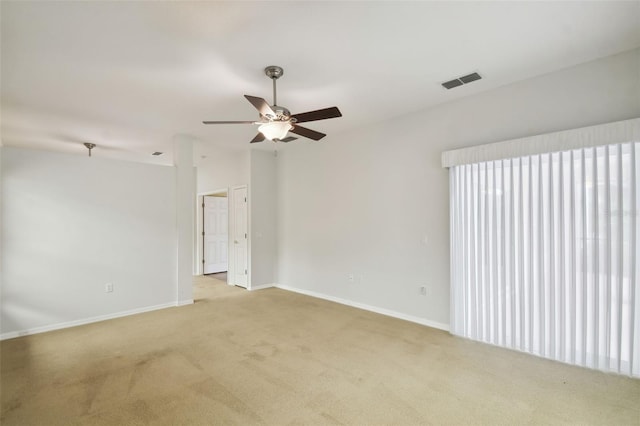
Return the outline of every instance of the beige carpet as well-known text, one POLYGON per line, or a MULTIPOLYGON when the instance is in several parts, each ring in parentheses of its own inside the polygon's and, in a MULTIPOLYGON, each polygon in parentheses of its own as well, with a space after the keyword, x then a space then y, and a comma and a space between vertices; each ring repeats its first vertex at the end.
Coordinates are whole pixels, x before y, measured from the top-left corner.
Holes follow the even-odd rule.
POLYGON ((563 424, 640 425, 640 381, 569 366, 456 338, 445 332, 277 289, 248 292, 209 277, 196 280, 196 304, 1 342, 1 425, 101 425, 320 424, 379 425, 563 424))

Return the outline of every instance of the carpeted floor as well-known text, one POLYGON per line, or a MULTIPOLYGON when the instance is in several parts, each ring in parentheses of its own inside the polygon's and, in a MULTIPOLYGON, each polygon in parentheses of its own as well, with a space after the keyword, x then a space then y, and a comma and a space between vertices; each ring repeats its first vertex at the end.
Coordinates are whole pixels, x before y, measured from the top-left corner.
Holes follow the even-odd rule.
POLYGON ((205 276, 196 280, 196 304, 163 310, 1 342, 1 425, 109 425, 318 424, 377 425, 567 424, 640 425, 640 380, 600 373, 456 338, 445 332, 277 289, 248 292, 205 276))

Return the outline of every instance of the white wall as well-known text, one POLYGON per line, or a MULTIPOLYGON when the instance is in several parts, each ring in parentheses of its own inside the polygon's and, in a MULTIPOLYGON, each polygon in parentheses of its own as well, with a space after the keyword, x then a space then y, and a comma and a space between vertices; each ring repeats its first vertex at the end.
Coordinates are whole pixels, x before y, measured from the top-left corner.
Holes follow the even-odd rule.
POLYGON ((276 282, 277 248, 277 158, 273 152, 252 150, 250 158, 250 172, 251 176, 249 188, 250 230, 250 236, 251 288, 272 285, 276 282))
POLYGON ((177 262, 177 298, 180 305, 193 303, 193 276, 195 272, 193 265, 193 260, 195 256, 195 222, 194 217, 196 212, 194 201, 196 194, 197 170, 194 166, 193 157, 193 150, 196 139, 188 134, 178 134, 173 137, 175 180, 174 187, 176 216, 177 262))
POLYGON ((58 324, 69 324, 103 316, 167 305, 176 304, 176 227, 175 168, 70 155, 3 147, 2 160, 2 255, 1 333, 5 338, 22 331, 52 328, 58 324), (106 282, 114 283, 114 292, 105 294, 106 282))
POLYGON ((220 148, 209 154, 205 159, 200 159, 196 162, 197 168, 197 194, 207 193, 234 186, 247 184, 249 175, 249 151, 245 150, 239 151, 227 150, 220 148))
POLYGON ((426 323, 447 328, 449 321, 449 221, 448 172, 439 165, 442 151, 454 148, 504 140, 632 118, 640 116, 640 50, 635 50, 463 99, 351 133, 327 137, 325 141, 289 144, 278 156, 278 284, 288 287, 393 312, 426 323), (427 286, 427 296, 419 295, 419 286, 427 286), (354 274, 354 283, 349 282, 348 274, 354 274))

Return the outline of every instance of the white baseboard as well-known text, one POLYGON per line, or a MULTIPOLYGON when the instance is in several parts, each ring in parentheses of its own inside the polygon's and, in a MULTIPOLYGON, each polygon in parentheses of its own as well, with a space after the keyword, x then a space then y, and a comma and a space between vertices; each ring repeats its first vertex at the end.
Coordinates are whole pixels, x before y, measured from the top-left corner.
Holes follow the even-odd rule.
POLYGON ((4 340, 23 336, 41 333, 67 328, 103 321, 132 315, 173 307, 180 306, 193 303, 193 300, 162 304, 140 308, 104 315, 66 322, 16 331, 0 334, 0 340, 4 340))
POLYGON ((268 288, 276 287, 276 284, 271 283, 269 284, 265 284, 257 286, 253 286, 253 284, 249 290, 252 291, 260 290, 268 288))
POLYGON ((356 302, 307 290, 300 289, 284 285, 275 284, 274 287, 284 290, 298 293, 330 301, 349 306, 400 319, 442 330, 449 332, 449 325, 405 314, 390 310, 356 302))

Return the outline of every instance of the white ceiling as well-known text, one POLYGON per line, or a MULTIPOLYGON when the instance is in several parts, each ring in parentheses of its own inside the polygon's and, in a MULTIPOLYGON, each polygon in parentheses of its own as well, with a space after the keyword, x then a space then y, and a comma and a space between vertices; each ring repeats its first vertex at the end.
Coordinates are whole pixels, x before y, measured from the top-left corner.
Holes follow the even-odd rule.
MULTIPOLYGON (((256 120, 256 110, 242 97, 246 93, 272 101, 271 82, 263 73, 265 65, 281 65, 286 73, 278 82, 278 101, 295 113, 337 105, 342 110, 343 118, 308 123, 308 127, 328 134, 324 141, 339 133, 469 95, 634 48, 640 46, 640 2, 139 2, 1 2, 1 46, 2 144, 85 154, 84 141, 98 144, 93 155, 142 161, 171 163, 171 138, 177 134, 190 134, 202 141, 197 146, 198 157, 211 154, 220 148, 247 149, 257 129, 251 125, 203 126, 202 120, 256 120), (447 92, 439 83, 476 71, 485 77, 480 81, 447 92), (149 156, 155 150, 168 152, 160 158, 149 156)), ((253 144, 273 150, 272 143, 253 144)), ((300 139, 292 143, 320 143, 300 139)))

